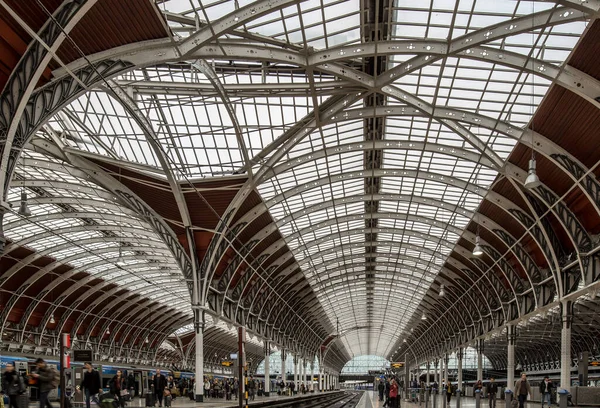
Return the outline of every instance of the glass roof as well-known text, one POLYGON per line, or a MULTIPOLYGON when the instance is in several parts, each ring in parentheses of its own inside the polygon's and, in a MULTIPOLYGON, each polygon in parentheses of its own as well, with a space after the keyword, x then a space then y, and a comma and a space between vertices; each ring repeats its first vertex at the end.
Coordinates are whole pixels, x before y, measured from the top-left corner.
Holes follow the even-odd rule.
MULTIPOLYGON (((518 140, 513 135, 486 128, 481 117, 506 123, 517 129, 525 127, 553 81, 544 68, 562 66, 586 26, 581 14, 550 2, 469 0, 393 1, 393 9, 374 13, 382 28, 380 48, 374 48, 366 29, 374 24, 358 0, 309 0, 264 13, 261 1, 166 0, 158 4, 178 41, 184 41, 200 28, 226 20, 239 22, 213 42, 224 56, 206 58, 204 66, 196 58, 135 69, 115 79, 148 118, 169 163, 169 170, 160 164, 144 133, 115 97, 94 89, 70 104, 50 122, 53 129, 67 133, 69 146, 79 151, 133 162, 158 175, 170 171, 176 178, 215 177, 252 170, 251 184, 258 189, 281 233, 313 289, 332 326, 339 322, 339 339, 350 354, 388 357, 402 338, 427 291, 518 140), (284 50, 291 58, 284 62, 274 52, 284 50), (382 66, 373 68, 373 54, 382 66)), ((129 214, 119 214, 121 224, 133 228, 120 235, 130 245, 137 244, 132 229, 143 226, 129 214)), ((14 230, 18 240, 30 235, 14 230)), ((68 217, 64 225, 82 222, 68 217)), ((41 240, 31 245, 46 246, 51 243, 41 240)), ((42 206, 34 210, 45 213, 52 211, 42 206)))
MULTIPOLYGON (((168 248, 147 222, 131 211, 123 207, 111 193, 92 182, 84 172, 48 154, 26 149, 23 153, 17 166, 7 199, 15 208, 19 208, 22 192, 26 193, 31 216, 23 217, 15 212, 7 213, 4 218, 4 234, 15 244, 35 250, 38 257, 47 256, 74 268, 68 275, 84 272, 114 284, 121 285, 134 292, 191 315, 189 292, 179 267, 168 248)), ((30 280, 39 280, 56 265, 42 268, 38 266, 39 273, 30 280)), ((58 278, 52 282, 53 287, 61 282, 58 278)))

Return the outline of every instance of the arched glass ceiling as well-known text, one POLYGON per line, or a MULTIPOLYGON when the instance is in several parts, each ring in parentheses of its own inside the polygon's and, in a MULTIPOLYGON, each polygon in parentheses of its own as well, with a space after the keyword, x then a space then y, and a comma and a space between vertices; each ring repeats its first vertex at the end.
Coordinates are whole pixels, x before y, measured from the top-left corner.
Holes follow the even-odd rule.
POLYGON ((54 120, 51 126, 70 135, 70 145, 82 151, 136 162, 157 173, 170 170, 177 178, 218 176, 250 168, 246 161, 252 157, 252 171, 260 176, 250 181, 262 196, 276 224, 314 290, 332 326, 338 321, 348 353, 387 356, 398 342, 426 292, 518 140, 516 133, 486 128, 484 118, 519 129, 527 124, 556 74, 585 29, 584 15, 549 1, 438 0, 431 2, 412 0, 392 2, 386 21, 378 22, 384 29, 379 45, 370 40, 371 14, 363 8, 367 2, 331 0, 299 1, 272 13, 263 13, 262 3, 172 0, 159 4, 175 34, 185 37, 225 16, 240 25, 201 50, 206 61, 164 62, 134 70, 117 78, 115 83, 131 94, 139 111, 148 117, 170 168, 160 166, 144 132, 114 98, 98 90, 83 95, 54 120), (381 322, 396 322, 382 333, 381 322), (373 55, 383 67, 372 68, 373 55))
MULTIPOLYGON (((170 251, 148 222, 120 204, 116 197, 93 182, 85 172, 48 154, 26 149, 23 153, 15 171, 7 199, 16 211, 5 214, 4 220, 4 233, 13 243, 5 249, 5 256, 10 257, 10 251, 19 245, 37 251, 32 255, 18 262, 9 272, 9 277, 19 272, 23 267, 35 265, 35 260, 43 256, 54 258, 56 262, 70 265, 74 269, 54 279, 47 289, 51 290, 64 280, 81 272, 117 285, 191 315, 189 291, 181 272, 170 251), (22 192, 27 194, 31 216, 25 217, 17 214, 22 192)), ((51 263, 45 267, 37 267, 38 271, 29 278, 24 285, 34 285, 53 269, 57 267, 57 263, 51 263)), ((81 287, 88 280, 84 280, 73 285, 65 296, 81 287)), ((53 309, 59 305, 50 305, 53 309)))

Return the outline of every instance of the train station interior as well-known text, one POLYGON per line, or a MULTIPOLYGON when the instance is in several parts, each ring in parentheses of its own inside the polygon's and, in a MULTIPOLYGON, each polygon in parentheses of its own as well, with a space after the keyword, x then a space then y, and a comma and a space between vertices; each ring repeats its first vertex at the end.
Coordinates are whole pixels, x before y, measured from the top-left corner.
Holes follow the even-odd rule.
POLYGON ((165 377, 174 406, 242 406, 249 391, 265 406, 380 407, 379 384, 398 389, 397 403, 442 406, 450 382, 453 408, 487 408, 489 379, 497 381, 499 407, 520 396, 523 373, 528 379, 530 405, 543 403, 546 376, 552 384, 551 404, 600 407, 600 4, 600 0, 0 0, 0 357, 2 373, 20 372, 24 385, 2 381, 5 405, 14 393, 36 408, 48 394, 53 406, 85 405, 85 395, 75 389, 86 376, 85 362, 91 362, 106 394, 134 389, 121 406, 162 406, 161 378, 165 377), (44 370, 58 373, 50 394, 44 391, 44 370), (117 371, 132 381, 113 390, 117 371))

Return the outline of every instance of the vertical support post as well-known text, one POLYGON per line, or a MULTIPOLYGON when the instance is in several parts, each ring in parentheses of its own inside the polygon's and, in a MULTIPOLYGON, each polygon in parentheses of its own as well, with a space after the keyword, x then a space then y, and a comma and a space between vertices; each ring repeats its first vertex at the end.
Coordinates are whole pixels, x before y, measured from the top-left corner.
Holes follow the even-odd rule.
MULTIPOLYGON (((571 360, 571 331, 573 319, 573 301, 563 301, 561 304, 562 327, 561 334, 561 366, 560 387, 565 391, 570 392, 571 378, 570 380, 571 360)), ((561 399, 565 396, 566 399, 566 394, 565 394, 561 394, 561 399)))
POLYGON ((286 353, 285 349, 282 348, 281 353, 281 373, 282 381, 287 384, 287 380, 286 363, 286 353))
POLYGON ((264 381, 265 381, 264 388, 264 393, 265 397, 269 397, 270 395, 271 382, 270 375, 270 360, 269 362, 270 354, 270 343, 267 341, 265 341, 264 353, 265 357, 264 370, 265 370, 264 381))
MULTIPOLYGON (((457 352, 458 366, 458 386, 457 391, 460 391, 462 394, 463 386, 463 369, 462 371, 463 363, 463 349, 464 348, 460 347, 457 352)), ((459 399, 459 395, 457 392, 457 402, 459 399)))
POLYGON ((59 351, 61 356, 60 361, 60 378, 59 383, 60 391, 60 406, 65 408, 65 395, 66 379, 65 377, 66 369, 70 367, 70 360, 67 354, 67 349, 71 347, 70 340, 70 335, 67 333, 62 333, 60 337, 59 351))
POLYGON ((313 392, 314 392, 314 382, 313 384, 314 378, 314 355, 313 358, 311 362, 311 367, 310 384, 310 391, 313 392))
POLYGON ((404 390, 405 398, 409 398, 410 377, 410 373, 409 358, 408 354, 409 353, 405 354, 405 376, 406 380, 404 382, 404 390))
POLYGON ((483 360, 484 344, 484 340, 480 338, 477 342, 477 380, 479 380, 483 381, 483 360))
POLYGON ((449 379, 449 367, 448 369, 449 363, 449 354, 446 353, 445 357, 444 358, 444 377, 447 382, 449 379))
POLYGON ((584 351, 579 354, 578 359, 578 372, 579 386, 588 387, 588 375, 589 355, 589 351, 584 351))
POLYGON ((516 331, 516 325, 508 325, 507 330, 507 389, 513 391, 515 383, 514 377, 515 365, 515 353, 516 331))
POLYGON ((295 353, 293 358, 294 368, 294 394, 298 393, 297 392, 298 386, 298 358, 296 354, 295 353))
POLYGON ((239 408, 244 408, 244 402, 246 402, 246 408, 247 406, 247 389, 246 378, 243 376, 246 372, 246 367, 245 344, 246 332, 245 327, 240 326, 238 329, 238 378, 239 378, 238 403, 239 408))
POLYGON ((428 388, 430 385, 430 371, 431 365, 430 361, 427 361, 426 364, 426 379, 425 383, 428 388))
POLYGON ((300 371, 301 375, 301 380, 300 385, 306 387, 306 362, 305 358, 301 358, 300 363, 301 361, 301 367, 300 371))
POLYGON ((204 311, 198 307, 194 307, 194 319, 195 341, 195 375, 194 394, 196 402, 203 402, 204 362, 203 337, 203 333, 205 326, 204 311))
POLYGON ((320 362, 319 370, 318 387, 318 391, 321 392, 323 391, 323 367, 321 366, 322 362, 320 362))

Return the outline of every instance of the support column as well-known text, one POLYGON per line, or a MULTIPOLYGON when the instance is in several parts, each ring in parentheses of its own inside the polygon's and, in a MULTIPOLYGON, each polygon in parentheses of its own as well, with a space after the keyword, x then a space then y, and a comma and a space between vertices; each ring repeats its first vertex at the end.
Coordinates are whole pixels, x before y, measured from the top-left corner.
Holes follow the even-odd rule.
POLYGON ((286 353, 285 349, 282 348, 281 353, 281 373, 282 381, 287 384, 286 362, 286 353))
POLYGON ((480 338, 477 342, 477 380, 479 380, 483 381, 483 360, 484 344, 484 340, 480 338))
POLYGON ((321 365, 322 362, 320 362, 319 372, 318 385, 318 391, 321 392, 323 391, 323 369, 321 365))
POLYGON ((561 332, 561 366, 560 387, 570 393, 570 388, 571 382, 570 378, 571 362, 571 332, 573 317, 573 302, 569 301, 561 302, 562 329, 561 332))
POLYGON ((270 375, 270 363, 269 359, 270 355, 270 345, 268 341, 265 341, 265 350, 264 356, 265 354, 264 373, 264 382, 265 380, 264 389, 264 394, 267 398, 270 394, 270 388, 271 384, 270 375))
POLYGON ((463 359, 463 347, 459 348, 457 352, 458 364, 458 381, 457 379, 458 385, 458 391, 459 389, 462 395, 463 387, 462 389, 463 383, 462 381, 463 377, 462 367, 463 359))
POLYGON ((293 361, 294 365, 294 392, 297 392, 298 388, 298 359, 297 355, 294 355, 293 361))
POLYGON ((515 364, 515 353, 516 331, 516 326, 512 325, 508 325, 507 330, 507 388, 514 392, 514 388, 515 382, 514 378, 515 364))
POLYGON ((444 360, 444 377, 447 382, 449 379, 449 368, 448 370, 449 362, 449 354, 446 354, 444 360))
POLYGON ((301 361, 301 367, 300 371, 301 377, 300 385, 306 387, 306 362, 305 358, 303 358, 299 361, 301 361))
POLYGON ((194 311, 195 348, 195 376, 194 393, 196 402, 203 402, 204 367, 204 363, 203 336, 203 332, 205 327, 204 312, 197 307, 194 311))
POLYGON ((310 381, 310 389, 313 393, 314 391, 314 386, 313 382, 314 376, 314 357, 311 362, 311 366, 310 381))
POLYGON ((588 387, 588 374, 589 356, 589 352, 585 351, 580 353, 578 357, 578 372, 579 386, 588 387))
POLYGON ((426 379, 425 383, 427 387, 428 386, 430 385, 430 370, 431 366, 430 361, 427 361, 426 364, 426 379))
POLYGON ((441 384, 441 370, 440 359, 438 358, 436 358, 434 362, 435 372, 434 382, 438 384, 438 389, 441 384))

